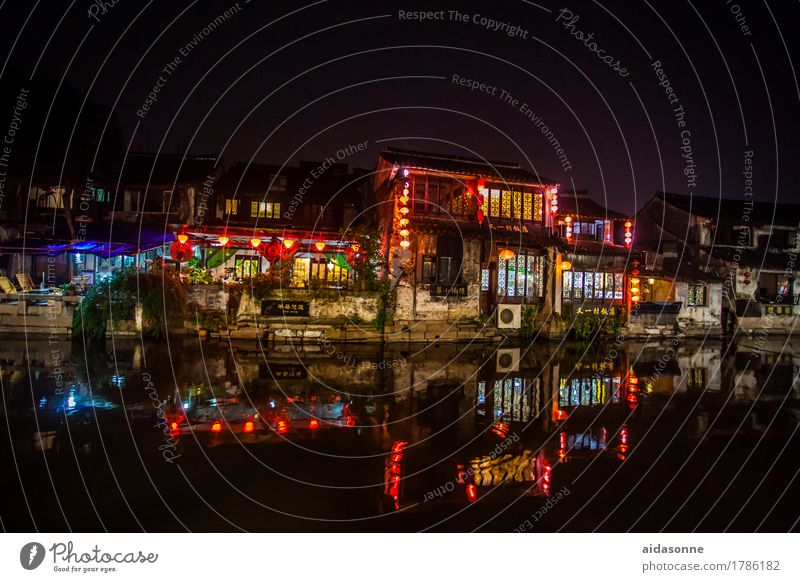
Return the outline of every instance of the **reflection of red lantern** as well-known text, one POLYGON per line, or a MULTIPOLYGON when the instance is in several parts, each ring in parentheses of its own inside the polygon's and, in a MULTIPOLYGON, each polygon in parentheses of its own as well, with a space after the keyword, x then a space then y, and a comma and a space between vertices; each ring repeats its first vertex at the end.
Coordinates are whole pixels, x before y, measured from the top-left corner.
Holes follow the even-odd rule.
POLYGON ((176 241, 170 246, 170 255, 173 260, 179 263, 183 263, 191 259, 194 253, 192 247, 187 243, 183 243, 176 241))

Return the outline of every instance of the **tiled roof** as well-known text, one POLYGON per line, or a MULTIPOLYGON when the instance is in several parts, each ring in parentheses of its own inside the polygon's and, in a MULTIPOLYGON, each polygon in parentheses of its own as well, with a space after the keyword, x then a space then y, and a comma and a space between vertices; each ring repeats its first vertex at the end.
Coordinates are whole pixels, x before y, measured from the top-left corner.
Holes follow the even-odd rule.
POLYGON ((771 224, 785 226, 796 226, 800 216, 800 204, 763 202, 755 202, 743 199, 729 199, 667 193, 658 191, 655 195, 670 205, 683 211, 694 215, 712 220, 718 223, 741 224, 746 220, 749 224, 762 225, 771 224), (748 219, 742 219, 746 214, 748 219))
POLYGON ((517 182, 533 184, 555 184, 555 181, 522 168, 518 163, 493 161, 444 154, 420 152, 393 148, 389 148, 380 154, 383 159, 392 164, 409 168, 426 170, 449 175, 459 175, 476 176, 499 181, 517 182))
POLYGON ((203 182, 211 175, 216 174, 217 158, 213 156, 166 154, 159 154, 134 152, 127 155, 122 173, 122 185, 139 185, 166 186, 186 184, 198 184, 203 182))
POLYGON ((564 214, 568 214, 586 218, 605 219, 619 219, 624 220, 630 217, 618 212, 611 210, 595 201, 589 197, 587 191, 562 191, 559 194, 558 204, 559 206, 559 215, 564 214))

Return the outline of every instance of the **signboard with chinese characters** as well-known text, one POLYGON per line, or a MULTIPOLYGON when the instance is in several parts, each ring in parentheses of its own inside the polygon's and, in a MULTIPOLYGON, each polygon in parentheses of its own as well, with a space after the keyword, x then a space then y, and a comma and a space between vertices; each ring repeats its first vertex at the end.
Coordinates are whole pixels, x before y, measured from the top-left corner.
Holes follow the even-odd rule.
POLYGON ((270 316, 294 316, 309 317, 309 303, 302 301, 276 300, 267 300, 262 302, 261 307, 261 315, 270 316))
POLYGON ((432 297, 438 297, 463 298, 467 298, 467 283, 461 283, 447 284, 443 283, 431 284, 430 292, 432 297))

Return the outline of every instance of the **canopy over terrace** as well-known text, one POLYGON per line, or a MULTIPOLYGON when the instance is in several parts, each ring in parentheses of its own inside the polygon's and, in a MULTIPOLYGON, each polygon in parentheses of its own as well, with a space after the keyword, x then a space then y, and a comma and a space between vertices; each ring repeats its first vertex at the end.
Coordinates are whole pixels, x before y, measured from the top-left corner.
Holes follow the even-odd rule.
POLYGON ((82 230, 80 239, 71 239, 63 225, 58 225, 54 231, 34 232, 22 237, 0 242, 0 254, 16 254, 36 256, 66 253, 82 253, 95 255, 102 258, 111 258, 123 255, 130 256, 160 248, 169 243, 175 238, 172 232, 161 229, 124 223, 113 224, 91 223, 82 230))
POLYGON ((338 232, 270 229, 246 227, 222 227, 207 226, 200 228, 189 228, 179 231, 177 240, 185 240, 193 249, 202 266, 210 270, 213 276, 224 280, 239 279, 270 271, 272 264, 279 259, 283 265, 288 265, 289 287, 307 288, 315 286, 343 288, 351 285, 353 276, 350 261, 353 256, 358 256, 358 247, 349 240, 344 240, 338 232))

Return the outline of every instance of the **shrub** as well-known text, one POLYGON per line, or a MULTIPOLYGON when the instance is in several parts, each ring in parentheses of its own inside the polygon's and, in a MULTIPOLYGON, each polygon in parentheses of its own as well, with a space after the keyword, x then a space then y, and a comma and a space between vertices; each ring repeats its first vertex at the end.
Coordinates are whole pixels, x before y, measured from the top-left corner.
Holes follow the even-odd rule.
POLYGON ((185 310, 187 294, 175 271, 169 270, 144 273, 128 270, 117 273, 90 288, 74 313, 73 324, 73 335, 80 333, 91 339, 102 339, 106 334, 109 322, 134 319, 137 304, 141 306, 143 321, 144 333, 150 337, 159 338, 165 336, 167 321, 172 318, 179 319, 185 310))

